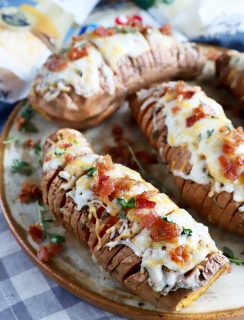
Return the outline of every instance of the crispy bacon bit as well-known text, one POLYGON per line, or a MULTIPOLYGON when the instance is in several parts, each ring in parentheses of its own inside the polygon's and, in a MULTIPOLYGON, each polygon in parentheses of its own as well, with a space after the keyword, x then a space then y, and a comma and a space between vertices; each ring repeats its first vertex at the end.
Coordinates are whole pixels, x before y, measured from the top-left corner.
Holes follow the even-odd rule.
POLYGON ((181 93, 183 94, 183 98, 186 99, 191 99, 192 97, 195 93, 195 91, 189 91, 191 90, 187 91, 183 92, 185 93, 181 93))
POLYGON ((96 190, 99 194, 99 197, 104 198, 105 198, 111 194, 115 189, 113 182, 113 181, 109 176, 103 175, 99 177, 99 179, 98 184, 96 190))
POLYGON ((186 90, 186 85, 184 81, 178 81, 175 86, 175 91, 176 89, 177 94, 181 94, 185 92, 186 90))
POLYGON ((71 163, 75 158, 76 157, 70 154, 66 153, 65 155, 64 153, 64 157, 67 163, 71 163))
POLYGON ((30 235, 33 241, 37 243, 40 243, 43 239, 44 234, 43 233, 43 229, 39 224, 35 224, 28 227, 28 232, 30 235))
POLYGON ((99 27, 95 29, 92 33, 92 34, 96 36, 103 37, 110 36, 115 34, 115 29, 113 28, 106 28, 102 26, 99 26, 99 27))
POLYGON ((113 163, 110 155, 105 155, 102 160, 97 163, 97 168, 98 174, 99 176, 104 175, 105 172, 112 169, 113 167, 113 163))
POLYGON ((24 147, 33 148, 34 148, 35 142, 31 139, 29 139, 25 141, 23 145, 24 147))
POLYGON ((123 137, 124 132, 123 128, 119 125, 118 124, 114 124, 112 130, 112 134, 115 141, 120 141, 123 137))
POLYGON ((136 197, 136 208, 139 209, 145 209, 143 208, 153 209, 155 207, 156 203, 147 199, 138 197, 137 199, 136 197))
POLYGON ((135 151, 135 155, 137 159, 139 159, 140 162, 145 165, 154 164, 158 163, 157 162, 157 158, 156 155, 145 150, 138 150, 140 151, 135 151))
POLYGON ((162 34, 167 35, 172 35, 172 26, 170 24, 166 24, 159 29, 159 30, 162 34))
POLYGON ((116 198, 118 198, 123 197, 124 193, 124 192, 128 191, 131 187, 137 183, 135 180, 130 179, 126 177, 122 178, 115 179, 114 184, 115 190, 110 194, 111 199, 116 198))
POLYGON ((60 147, 65 149, 70 147, 74 144, 67 142, 63 142, 60 146, 60 147))
POLYGON ((219 161, 225 177, 228 179, 233 180, 233 181, 237 179, 239 175, 239 167, 236 162, 228 158, 226 155, 223 154, 219 157, 219 161))
POLYGON ((220 131, 224 136, 224 141, 226 145, 227 143, 230 148, 230 145, 233 149, 233 153, 236 148, 238 148, 243 142, 244 144, 244 132, 242 127, 239 127, 235 129, 231 130, 226 127, 224 127, 220 129, 220 131))
POLYGON ((140 211, 139 213, 135 213, 135 216, 137 216, 140 218, 140 222, 142 226, 150 230, 150 236, 153 241, 158 242, 165 241, 174 242, 176 238, 176 237, 180 235, 180 232, 178 226, 174 223, 170 223, 157 216, 153 213, 147 214, 140 214, 140 211))
POLYGON ((40 188, 35 184, 30 181, 25 181, 21 186, 20 192, 19 195, 19 199, 21 203, 28 203, 37 199, 39 199, 43 196, 42 195, 40 188))
POLYGON ((229 144, 225 142, 223 145, 222 149, 223 151, 223 153, 228 153, 226 154, 233 153, 235 149, 234 149, 233 145, 229 145, 229 144))
POLYGON ((172 113, 175 114, 176 114, 180 111, 180 107, 178 106, 174 106, 172 109, 172 113))
POLYGON ((40 261, 44 262, 48 262, 49 261, 49 257, 47 248, 44 246, 40 248, 39 249, 37 252, 37 257, 40 261))
POLYGON ((63 249, 63 245, 61 243, 55 244, 57 243, 51 243, 45 246, 40 247, 40 248, 37 253, 37 256, 40 261, 45 262, 49 262, 51 258, 52 258, 58 255, 63 249))
POLYGON ((100 207, 98 208, 96 213, 98 218, 100 219, 101 218, 104 211, 105 211, 104 207, 100 207))
POLYGON ((53 157, 49 154, 44 157, 44 162, 47 162, 51 160, 52 158, 53 157))
POLYGON ((193 113, 192 116, 188 117, 186 120, 186 127, 190 127, 194 125, 196 122, 205 117, 205 114, 203 110, 202 106, 200 106, 198 107, 193 109, 193 113))
POLYGON ((185 83, 184 81, 178 81, 175 86, 176 93, 179 95, 182 95, 184 99, 189 99, 195 94, 195 90, 192 90, 194 89, 188 87, 185 83))
POLYGON ((69 51, 67 53, 68 58, 72 61, 74 61, 82 58, 86 56, 88 56, 88 50, 86 46, 82 46, 84 47, 79 48, 81 47, 71 47, 69 51))
POLYGON ((53 54, 45 64, 46 68, 51 71, 53 72, 57 72, 62 71, 66 69, 68 65, 68 62, 61 59, 60 55, 56 54, 53 54))
POLYGON ((184 264, 189 261, 190 257, 187 245, 182 245, 170 251, 170 255, 172 260, 176 262, 178 264, 184 264))

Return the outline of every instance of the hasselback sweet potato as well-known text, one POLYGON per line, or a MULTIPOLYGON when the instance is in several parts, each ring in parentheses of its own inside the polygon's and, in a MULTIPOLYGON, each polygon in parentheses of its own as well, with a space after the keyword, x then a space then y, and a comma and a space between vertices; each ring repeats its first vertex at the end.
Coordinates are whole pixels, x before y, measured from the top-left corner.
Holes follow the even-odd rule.
POLYGON ((88 247, 97 263, 128 289, 148 301, 165 310, 179 310, 193 301, 209 287, 228 267, 228 260, 216 247, 208 232, 207 228, 193 219, 185 210, 181 209, 164 194, 160 193, 155 187, 143 180, 138 173, 122 165, 114 164, 109 156, 99 156, 94 153, 82 135, 77 131, 69 129, 61 129, 47 139, 44 149, 42 184, 45 202, 63 226, 78 239, 88 247))
POLYGON ((243 128, 234 129, 230 120, 226 117, 222 108, 218 103, 206 96, 200 87, 190 86, 181 81, 165 83, 149 90, 142 90, 130 97, 130 106, 139 124, 151 145, 158 150, 163 161, 167 163, 184 200, 201 215, 210 222, 222 228, 240 235, 244 235, 244 157, 244 137, 243 128))
POLYGON ((216 61, 216 74, 221 84, 227 87, 232 93, 236 97, 244 104, 244 53, 232 50, 228 50, 230 51, 225 52, 220 55, 216 61))
POLYGON ((34 108, 49 119, 63 125, 75 128, 84 128, 98 124, 116 110, 127 95, 141 88, 149 86, 154 83, 174 77, 187 78, 193 77, 199 74, 205 61, 204 57, 194 44, 178 42, 173 36, 163 34, 160 30, 148 28, 122 27, 117 27, 105 29, 101 27, 81 37, 74 38, 70 46, 51 56, 41 69, 39 74, 33 84, 29 99, 34 108))

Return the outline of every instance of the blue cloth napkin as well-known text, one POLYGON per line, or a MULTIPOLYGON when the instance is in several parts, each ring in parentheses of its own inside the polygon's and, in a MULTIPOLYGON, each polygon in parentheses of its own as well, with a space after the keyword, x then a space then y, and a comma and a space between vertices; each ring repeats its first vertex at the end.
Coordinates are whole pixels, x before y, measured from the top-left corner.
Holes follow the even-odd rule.
POLYGON ((13 108, 15 104, 8 104, 0 102, 0 132, 2 131, 4 124, 13 108))

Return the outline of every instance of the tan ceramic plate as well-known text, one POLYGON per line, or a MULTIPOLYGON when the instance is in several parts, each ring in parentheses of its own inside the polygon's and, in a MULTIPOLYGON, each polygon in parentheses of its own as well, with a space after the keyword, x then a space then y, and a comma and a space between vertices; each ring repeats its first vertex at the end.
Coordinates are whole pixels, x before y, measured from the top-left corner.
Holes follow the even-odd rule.
MULTIPOLYGON (((66 235, 65 251, 61 255, 48 264, 41 263, 36 257, 36 246, 27 235, 26 228, 37 220, 37 211, 36 204, 23 205, 17 200, 20 186, 26 177, 11 173, 11 164, 14 159, 23 159, 29 161, 37 168, 30 180, 39 181, 41 169, 36 162, 33 152, 23 148, 23 142, 27 139, 44 140, 46 136, 57 129, 56 125, 49 123, 36 113, 33 121, 39 129, 39 133, 26 135, 22 134, 17 142, 7 145, 1 144, 0 167, 0 187, 3 211, 10 229, 24 250, 37 265, 44 272, 67 290, 87 301, 97 306, 132 319, 185 319, 225 319, 229 318, 244 319, 244 266, 232 266, 232 272, 224 275, 214 283, 206 293, 191 305, 178 313, 166 313, 162 310, 155 309, 150 303, 143 303, 139 298, 129 293, 107 275, 102 272, 99 267, 94 263, 86 249, 70 236, 66 235)), ((104 143, 112 145, 111 130, 113 123, 122 123, 126 136, 135 141, 138 146, 149 149, 141 133, 132 120, 128 109, 125 105, 112 117, 104 123, 94 128, 87 130, 85 134, 97 152, 102 152, 104 143)), ((234 102, 225 91, 219 90, 215 85, 215 80, 211 78, 213 70, 210 63, 199 82, 211 96, 225 102, 225 106, 233 106, 234 102)), ((220 248, 227 245, 238 257, 243 251, 243 239, 235 237, 210 226, 210 232, 220 248)), ((162 180, 167 188, 169 195, 179 202, 170 177, 160 164, 151 167, 151 172, 161 173, 162 180)), ((7 137, 16 135, 16 131, 13 125, 15 117, 24 107, 21 103, 12 113, 4 129, 2 137, 3 142, 7 137)), ((195 215, 197 220, 201 219, 195 215)))

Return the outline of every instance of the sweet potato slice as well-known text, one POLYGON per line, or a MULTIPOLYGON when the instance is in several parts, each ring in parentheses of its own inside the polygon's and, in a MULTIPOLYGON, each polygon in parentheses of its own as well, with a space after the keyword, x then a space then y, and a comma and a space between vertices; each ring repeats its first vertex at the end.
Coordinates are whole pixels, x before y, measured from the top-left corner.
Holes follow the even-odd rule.
POLYGON ((131 249, 125 246, 125 247, 116 254, 111 261, 107 267, 107 270, 111 272, 112 271, 120 264, 122 260, 135 253, 131 250, 131 249))
POLYGON ((111 272, 112 276, 114 276, 116 280, 120 281, 118 282, 123 282, 124 279, 131 274, 135 273, 140 270, 141 258, 137 256, 133 253, 133 254, 128 256, 120 262, 116 268, 111 272))
MULTIPOLYGON (((240 214, 235 215, 236 210, 241 204, 233 200, 233 194, 225 192, 217 193, 211 196, 211 185, 201 185, 191 180, 191 176, 187 177, 190 173, 192 169, 191 160, 191 152, 184 146, 172 146, 167 143, 167 128, 163 114, 164 109, 164 105, 158 106, 157 102, 162 94, 164 86, 159 86, 153 89, 146 91, 142 91, 136 95, 131 96, 129 100, 130 107, 145 136, 153 147, 157 149, 162 160, 168 164, 169 169, 174 175, 174 180, 182 195, 183 200, 211 223, 241 235, 244 231, 240 231, 242 223, 237 221, 240 214), (185 177, 178 176, 178 172, 173 170, 178 170, 185 174, 185 177), (230 226, 230 221, 235 216, 235 223, 230 226), (150 108, 148 106, 144 112, 144 106, 148 101, 150 108), (156 126, 156 133, 153 138, 154 130, 156 126), (153 120, 153 108, 155 117, 153 120), (151 99, 156 101, 151 103, 151 99), (236 230, 233 229, 236 225, 236 230)), ((184 58, 184 52, 181 52, 182 56, 177 57, 180 64, 184 58)), ((180 99, 184 100, 183 93, 174 93, 180 99)), ((177 83, 180 89, 181 83, 177 83)), ((188 98, 186 96, 186 103, 188 98)))
POLYGON ((216 63, 216 74, 218 78, 220 83, 227 87, 235 97, 239 99, 243 104, 244 101, 244 80, 243 82, 244 76, 244 72, 241 67, 242 66, 238 65, 238 60, 244 59, 243 58, 243 53, 229 50, 229 51, 223 53, 217 58, 216 63))
MULTIPOLYGON (((177 290, 177 296, 173 292, 166 298, 152 288, 147 272, 141 273, 143 256, 137 256, 131 248, 118 240, 122 231, 121 227, 130 229, 130 240, 143 230, 143 226, 130 220, 125 224, 125 218, 120 218, 120 215, 111 215, 108 210, 106 211, 105 201, 109 199, 102 198, 96 189, 99 185, 99 180, 94 176, 90 183, 94 183, 98 180, 98 185, 94 186, 91 184, 90 188, 94 195, 94 201, 92 202, 95 206, 98 199, 98 207, 95 213, 92 212, 94 208, 88 205, 84 205, 81 210, 77 210, 78 203, 68 195, 68 189, 65 193, 61 193, 58 200, 55 199, 54 193, 58 193, 62 190, 63 181, 58 176, 54 183, 57 185, 49 189, 49 193, 52 193, 50 200, 53 212, 63 224, 67 231, 71 233, 81 242, 87 245, 97 263, 112 275, 116 279, 134 293, 162 308, 179 308, 179 302, 183 306, 188 304, 188 297, 196 291, 182 289, 182 295, 180 295, 181 290, 177 290), (175 304, 176 299, 178 304, 175 304)), ((209 264, 210 257, 206 257, 203 262, 207 265, 205 274, 201 275, 208 285, 215 276, 215 272, 219 274, 225 269, 228 264, 228 260, 221 255, 219 256, 223 258, 217 266, 213 268, 209 264)), ((127 236, 122 233, 122 239, 127 236)), ((199 294, 206 289, 200 289, 199 294)), ((45 180, 45 171, 42 176, 45 180)), ((159 192, 154 188, 156 194, 159 192)))

